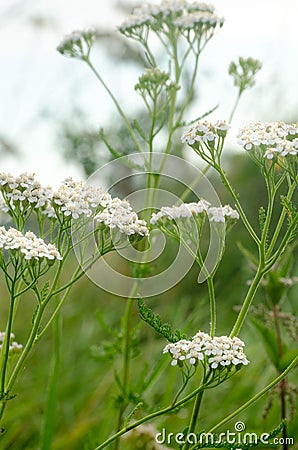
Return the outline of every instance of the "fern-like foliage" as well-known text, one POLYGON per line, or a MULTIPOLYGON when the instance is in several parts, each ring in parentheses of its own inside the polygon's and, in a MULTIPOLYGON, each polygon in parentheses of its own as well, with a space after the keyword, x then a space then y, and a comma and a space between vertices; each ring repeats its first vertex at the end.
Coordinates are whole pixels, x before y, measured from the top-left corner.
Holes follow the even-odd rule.
POLYGON ((170 324, 163 322, 160 315, 154 313, 150 307, 144 303, 144 302, 140 297, 138 300, 138 308, 140 316, 145 322, 155 329, 155 331, 165 337, 169 342, 173 343, 177 342, 182 339, 186 339, 188 337, 178 329, 173 330, 170 324))

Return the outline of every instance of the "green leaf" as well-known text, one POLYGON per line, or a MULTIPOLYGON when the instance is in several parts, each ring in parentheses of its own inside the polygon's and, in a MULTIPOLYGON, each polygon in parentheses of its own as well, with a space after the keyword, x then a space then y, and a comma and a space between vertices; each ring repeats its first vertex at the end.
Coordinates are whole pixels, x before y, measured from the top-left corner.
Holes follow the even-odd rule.
POLYGON ((50 285, 49 281, 47 281, 44 285, 40 293, 40 297, 41 301, 44 301, 48 293, 50 285))
POLYGON ((266 219, 266 212, 265 208, 261 206, 259 209, 259 223, 261 234, 263 234, 264 227, 266 219))
POLYGON ((182 339, 186 339, 188 337, 182 333, 177 329, 173 330, 170 324, 163 322, 159 315, 154 313, 150 307, 148 307, 140 297, 138 300, 138 307, 141 318, 147 323, 154 328, 157 332, 163 336, 170 342, 174 343, 182 339))
POLYGON ((145 133, 141 126, 140 125, 137 119, 134 119, 133 124, 134 128, 138 131, 139 135, 142 137, 145 142, 148 142, 148 138, 145 133))
MULTIPOLYGON (((272 363, 273 363, 277 370, 280 370, 280 362, 278 345, 277 341, 277 337, 274 331, 265 326, 263 323, 255 319, 251 318, 250 320, 260 334, 268 356, 272 363)), ((283 353, 288 351, 287 347, 283 342, 282 347, 283 353)))
POLYGON ((216 106, 191 121, 184 121, 177 124, 177 128, 186 127, 187 127, 198 121, 199 121, 213 113, 217 108, 218 110, 219 105, 216 105, 216 106))
POLYGON ((123 156, 123 154, 121 154, 114 149, 109 143, 104 133, 104 130, 102 129, 101 128, 99 134, 101 139, 102 139, 105 144, 107 148, 110 152, 112 156, 116 159, 117 159, 123 156))
POLYGON ((298 354, 298 348, 293 350, 288 350, 282 357, 279 363, 279 369, 281 372, 285 370, 291 363, 298 354))

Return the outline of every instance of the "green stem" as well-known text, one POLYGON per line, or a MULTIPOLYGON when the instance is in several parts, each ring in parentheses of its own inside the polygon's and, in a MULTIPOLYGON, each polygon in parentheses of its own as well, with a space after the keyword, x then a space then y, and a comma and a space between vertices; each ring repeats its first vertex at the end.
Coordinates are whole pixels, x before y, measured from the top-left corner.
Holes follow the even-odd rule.
POLYGON ((183 106, 182 107, 179 113, 179 115, 176 121, 175 128, 177 128, 181 122, 185 111, 188 106, 190 103, 193 97, 194 91, 194 85, 197 77, 200 53, 199 51, 196 55, 195 59, 195 63, 191 81, 189 91, 183 106))
MULTIPOLYGON (((204 391, 202 389, 197 395, 195 399, 194 405, 191 418, 189 427, 187 432, 189 435, 193 433, 194 433, 196 425, 197 419, 198 417, 204 391)), ((190 444, 187 439, 182 449, 183 450, 187 450, 190 448, 190 444)))
POLYGON ((242 93, 240 89, 236 98, 236 100, 233 107, 228 120, 228 123, 231 124, 232 120, 239 103, 241 96, 242 93))
POLYGON ((188 196, 188 195, 193 193, 193 188, 195 188, 198 184, 204 175, 206 175, 209 170, 211 167, 210 165, 206 165, 201 171, 192 181, 189 185, 184 191, 180 197, 180 201, 183 203, 188 196))
MULTIPOLYGON (((36 335, 37 335, 40 324, 41 319, 44 311, 44 307, 42 305, 38 305, 37 313, 36 313, 33 326, 30 333, 29 337, 21 355, 18 360, 10 377, 6 389, 8 393, 13 387, 19 373, 23 367, 25 363, 29 353, 34 343, 36 335)), ((0 420, 2 417, 6 406, 7 398, 2 404, 0 411, 0 420)))
MULTIPOLYGON (((276 242, 280 233, 282 227, 287 214, 287 210, 284 206, 281 213, 276 227, 274 233, 267 251, 267 255, 270 256, 274 248, 276 242)), ((296 183, 293 183, 290 187, 287 196, 287 200, 291 200, 292 197, 296 187, 296 183)))
POLYGON ((210 307, 210 336, 213 338, 215 336, 216 326, 216 304, 215 293, 214 289, 213 276, 211 276, 207 278, 207 283, 209 295, 210 307))
MULTIPOLYGON (((282 373, 263 389, 249 400, 236 410, 232 413, 227 416, 210 429, 207 433, 212 433, 224 425, 236 416, 242 412, 250 406, 256 401, 258 400, 271 389, 278 384, 281 380, 285 378, 288 373, 298 364, 298 356, 296 356, 288 367, 282 373)), ((191 450, 193 450, 197 447, 192 447, 191 450)))
MULTIPOLYGON (((130 348, 131 334, 130 327, 132 310, 134 303, 134 299, 129 298, 127 302, 124 318, 123 328, 124 328, 123 356, 122 378, 121 382, 124 394, 128 384, 130 371, 130 348)), ((116 432, 120 430, 123 423, 123 415, 127 405, 127 401, 124 397, 119 409, 116 432)), ((115 450, 118 450, 119 446, 119 440, 117 439, 115 446, 115 450)))
POLYGON ((253 281, 248 291, 245 299, 242 306, 235 323, 230 334, 230 338, 238 335, 240 330, 241 329, 244 322, 250 306, 259 285, 263 276, 263 270, 260 266, 256 273, 253 281))
POLYGON ((54 434, 56 418, 57 389, 57 383, 59 374, 60 358, 61 330, 61 319, 58 313, 55 318, 54 329, 54 346, 52 358, 51 368, 48 387, 48 391, 47 402, 42 433, 41 450, 50 450, 52 446, 52 442, 54 434))
POLYGON ((278 248, 275 252, 270 258, 270 259, 266 261, 266 271, 268 271, 275 263, 285 250, 285 249, 291 240, 293 236, 294 231, 297 226, 298 220, 298 213, 295 218, 290 225, 287 230, 278 248))
POLYGON ((260 263, 263 267, 265 264, 266 254, 266 250, 268 234, 272 216, 274 203, 274 199, 276 194, 276 190, 274 187, 274 174, 270 173, 265 177, 268 197, 268 204, 266 217, 264 225, 262 232, 261 241, 259 249, 259 253, 260 263))
POLYGON ((260 244, 260 240, 253 229, 248 220, 245 213, 244 212, 240 203, 237 195, 234 191, 227 178, 223 170, 219 167, 217 167, 217 169, 221 177, 223 183, 231 195, 234 201, 239 214, 247 230, 253 239, 257 244, 260 244))
POLYGON ((93 450, 100 450, 106 447, 124 434, 140 425, 164 414, 166 414, 177 408, 178 408, 190 400, 195 396, 201 391, 205 389, 205 385, 201 385, 196 389, 192 392, 176 403, 157 411, 152 413, 125 427, 120 430, 115 434, 109 438, 93 450))
MULTIPOLYGON (((75 281, 79 278, 75 276, 76 272, 80 269, 77 269, 72 279, 75 280, 71 283, 68 283, 68 286, 62 298, 59 302, 55 309, 50 318, 44 326, 42 330, 40 331, 36 337, 36 342, 39 341, 51 325, 55 319, 55 318, 59 312, 66 300, 73 285, 75 281)), ((50 299, 53 296, 57 295, 58 291, 55 291, 51 296, 46 299, 45 305, 47 304, 50 299)), ((86 272, 81 272, 81 277, 84 273, 86 272)))
POLYGON ((133 129, 132 126, 126 116, 124 112, 120 106, 118 101, 107 85, 102 78, 93 65, 89 59, 90 58, 85 58, 84 60, 90 68, 96 77, 100 82, 107 92, 112 100, 117 110, 124 121, 128 130, 129 133, 135 145, 138 152, 142 153, 142 149, 133 129))
MULTIPOLYGON (((274 321, 276 333, 278 353, 279 359, 281 360, 283 353, 282 338, 280 326, 279 314, 279 310, 278 305, 273 305, 273 311, 274 321)), ((281 416, 281 420, 286 421, 286 377, 280 383, 280 400, 281 416)), ((287 427, 285 422, 282 430, 283 434, 284 443, 283 444, 283 450, 287 450, 287 427)))
POLYGON ((11 295, 9 310, 8 319, 5 333, 5 337, 1 357, 1 397, 5 398, 6 392, 5 384, 8 361, 9 356, 10 338, 12 330, 12 325, 14 314, 14 307, 15 303, 14 292, 14 285, 12 285, 11 290, 10 297, 11 295))

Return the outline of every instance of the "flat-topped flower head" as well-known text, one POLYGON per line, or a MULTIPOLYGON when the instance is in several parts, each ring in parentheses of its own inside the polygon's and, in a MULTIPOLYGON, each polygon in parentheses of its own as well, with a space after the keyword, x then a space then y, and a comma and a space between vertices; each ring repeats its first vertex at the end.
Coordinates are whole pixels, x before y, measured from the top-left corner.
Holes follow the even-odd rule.
POLYGON ((53 193, 52 201, 52 205, 57 215, 61 215, 66 218, 70 218, 75 220, 85 216, 89 217, 100 209, 102 209, 110 203, 112 199, 108 193, 99 188, 95 188, 86 184, 82 181, 77 181, 70 178, 65 179, 57 191, 53 193))
POLYGON ((170 343, 163 349, 163 353, 169 353, 172 359, 171 365, 173 366, 177 365, 181 367, 188 362, 192 365, 203 364, 204 367, 208 367, 212 370, 227 368, 229 372, 233 367, 237 369, 244 365, 248 365, 249 362, 243 350, 245 345, 244 342, 237 337, 222 336, 213 338, 206 333, 200 331, 189 340, 181 340, 175 343, 170 343))
POLYGON ((170 353, 172 360, 171 365, 173 366, 177 365, 182 366, 183 362, 187 359, 187 355, 188 355, 191 349, 191 345, 192 345, 191 341, 185 340, 181 340, 176 343, 171 343, 166 346, 163 350, 163 353, 170 353))
POLYGON ((101 212, 94 217, 95 223, 101 223, 107 227, 111 230, 115 229, 115 230, 128 236, 136 234, 142 236, 149 236, 149 230, 145 221, 141 219, 139 219, 137 214, 132 210, 130 203, 126 200, 121 200, 118 198, 113 198, 101 212))
POLYGON ((27 213, 34 209, 36 210, 40 208, 42 210, 46 209, 49 205, 53 194, 52 188, 48 186, 44 188, 35 178, 35 174, 31 173, 23 173, 17 176, 14 176, 9 173, 0 173, 0 190, 4 201, 0 200, 3 205, 2 210, 6 212, 17 210, 24 215, 24 213, 29 214, 27 213))
POLYGON ((43 260, 45 259, 51 261, 58 260, 62 260, 62 257, 56 247, 52 244, 46 244, 43 239, 37 237, 33 232, 29 231, 24 234, 17 230, 13 228, 6 230, 5 227, 0 227, 0 249, 11 251, 17 251, 23 256, 25 260, 43 260))
POLYGON ((87 58, 89 54, 92 46, 95 41, 96 37, 96 31, 93 29, 88 29, 84 30, 76 30, 65 36, 59 45, 58 44, 57 51, 63 55, 74 58, 82 59, 87 58))
POLYGON ((213 5, 201 2, 193 1, 195 2, 186 2, 186 10, 189 12, 197 12, 197 11, 213 13, 215 11, 215 7, 213 5))
POLYGON ((206 11, 195 10, 190 12, 185 13, 177 18, 174 23, 181 31, 187 30, 191 30, 198 34, 199 33, 201 34, 211 28, 215 28, 217 25, 221 27, 224 22, 222 18, 220 18, 212 12, 206 11))
POLYGON ((123 34, 129 37, 144 39, 145 35, 144 31, 146 32, 150 29, 157 32, 162 32, 168 34, 169 29, 176 29, 181 31, 192 30, 197 34, 203 35, 210 28, 214 29, 217 25, 222 26, 224 20, 217 17, 214 13, 214 7, 205 3, 195 2, 190 2, 183 0, 163 0, 158 4, 143 4, 139 7, 135 8, 130 16, 119 26, 119 31, 123 34))
POLYGON ((152 225, 156 225, 162 219, 170 220, 174 220, 186 218, 190 218, 198 215, 207 211, 207 210, 210 205, 210 203, 205 200, 201 200, 197 202, 186 203, 188 204, 183 203, 178 206, 166 207, 162 207, 158 213, 153 213, 150 222, 152 225))
POLYGON ((238 137, 238 144, 248 151, 253 150, 261 150, 267 159, 272 159, 272 154, 284 156, 291 154, 295 156, 297 155, 298 147, 298 124, 291 124, 289 125, 283 122, 252 122, 247 126, 239 130, 238 137))
POLYGON ((210 221, 213 222, 220 222, 225 223, 226 219, 227 218, 233 220, 237 220, 239 219, 239 215, 238 211, 231 208, 229 204, 224 206, 216 207, 210 207, 208 210, 208 216, 210 221))
POLYGON ((182 136, 181 139, 182 143, 186 143, 191 146, 192 146, 196 143, 208 144, 213 143, 220 137, 224 138, 229 130, 230 126, 225 120, 219 120, 213 123, 206 120, 204 121, 198 121, 191 126, 182 136))
POLYGON ((247 126, 239 130, 238 136, 238 144, 241 145, 258 164, 264 167, 271 161, 271 164, 277 164, 286 170, 293 178, 297 180, 298 150, 298 123, 292 124, 287 124, 283 122, 252 122, 247 126))
POLYGON ((213 222, 221 222, 225 223, 226 218, 233 220, 239 219, 239 213, 228 205, 218 207, 214 207, 207 201, 203 199, 197 202, 187 203, 183 203, 178 206, 166 207, 162 207, 158 213, 153 213, 150 222, 153 225, 157 225, 162 224, 166 221, 171 221, 195 217, 201 215, 207 214, 210 221, 213 222))
POLYGON ((220 161, 225 139, 227 135, 230 125, 224 120, 218 120, 215 122, 205 121, 198 121, 190 126, 190 128, 184 132, 181 138, 182 143, 186 143, 206 162, 217 169, 221 162, 220 161))

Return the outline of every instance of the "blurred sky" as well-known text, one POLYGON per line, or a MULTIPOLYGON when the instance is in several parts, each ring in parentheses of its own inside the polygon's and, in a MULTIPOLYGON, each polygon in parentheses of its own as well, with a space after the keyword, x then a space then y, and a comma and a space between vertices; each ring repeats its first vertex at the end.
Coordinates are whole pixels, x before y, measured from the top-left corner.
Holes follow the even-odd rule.
MULTIPOLYGON (((42 181, 54 184, 69 175, 80 176, 79 170, 71 164, 66 164, 62 159, 57 136, 58 123, 65 117, 69 118, 74 106, 89 112, 90 123, 97 128, 107 123, 112 110, 110 101, 93 76, 81 62, 64 58, 55 49, 63 35, 74 29, 92 26, 104 29, 111 28, 115 30, 125 16, 123 12, 114 10, 115 0, 0 0, 0 54, 1 58, 0 109, 0 135, 8 139, 20 149, 21 155, 16 159, 8 158, 2 159, 1 170, 16 172, 23 170, 36 172, 42 181)), ((201 92, 196 116, 220 102, 220 107, 216 113, 217 118, 228 118, 235 94, 227 70, 230 61, 240 56, 259 58, 263 63, 263 68, 257 79, 257 86, 243 96, 234 125, 235 130, 240 126, 252 120, 297 120, 298 98, 296 86, 298 66, 297 52, 298 46, 298 30, 297 26, 298 0, 252 0, 248 1, 234 0, 214 0, 218 13, 226 19, 224 27, 208 45, 202 58, 201 75, 201 92)), ((129 93, 138 78, 133 70, 116 69, 107 59, 109 48, 99 50, 95 57, 98 68, 121 99, 124 105, 133 108, 134 104, 129 93)), ((132 4, 129 0, 121 2, 126 6, 132 4)))

